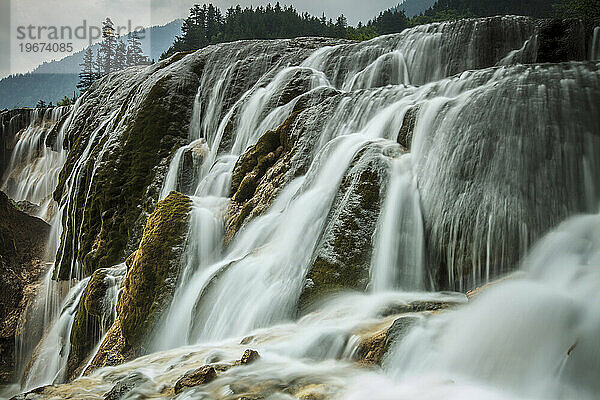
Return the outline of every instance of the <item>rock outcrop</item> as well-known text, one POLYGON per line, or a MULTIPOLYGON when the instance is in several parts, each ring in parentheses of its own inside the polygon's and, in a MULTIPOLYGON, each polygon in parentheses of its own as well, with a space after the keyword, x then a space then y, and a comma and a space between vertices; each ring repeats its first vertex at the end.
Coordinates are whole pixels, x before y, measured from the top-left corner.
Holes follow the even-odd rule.
POLYGON ((233 171, 232 176, 230 193, 231 201, 227 211, 226 222, 225 244, 228 244, 244 224, 267 210, 272 203, 279 191, 298 171, 291 171, 291 160, 296 150, 295 146, 298 136, 292 134, 294 124, 299 114, 298 110, 293 114, 277 129, 266 133, 238 159, 233 171))
MULTIPOLYGON (((185 241, 191 208, 191 198, 173 191, 169 196, 162 200, 148 219, 139 247, 130 261, 122 292, 117 305, 118 318, 108 332, 107 336, 91 364, 92 368, 117 364, 137 355, 144 354, 145 340, 161 320, 162 314, 172 299, 181 268, 180 260, 185 241)), ((84 297, 83 305, 88 312, 95 308, 92 299, 84 297)))
POLYGON ((389 173, 389 163, 380 144, 372 143, 358 152, 343 178, 327 219, 327 223, 313 258, 299 302, 299 309, 301 313, 310 309, 314 303, 328 295, 345 290, 365 290, 368 284, 373 245, 373 239, 378 218, 385 194, 387 178, 389 173))
POLYGON ((19 321, 33 296, 36 283, 49 266, 44 260, 46 243, 50 230, 50 226, 40 219, 28 215, 21 211, 17 207, 4 193, 0 191, 0 280, 1 284, 0 295, 0 382, 9 382, 14 378, 15 368, 15 335, 19 325, 19 321))

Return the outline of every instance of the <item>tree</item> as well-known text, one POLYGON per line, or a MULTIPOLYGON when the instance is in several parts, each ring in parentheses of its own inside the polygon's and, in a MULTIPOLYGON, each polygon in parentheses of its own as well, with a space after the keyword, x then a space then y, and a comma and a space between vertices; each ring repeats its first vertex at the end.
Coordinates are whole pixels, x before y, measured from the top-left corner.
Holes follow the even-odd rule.
POLYGON ((77 84, 77 88, 84 93, 92 84, 96 78, 94 59, 92 50, 89 47, 85 50, 82 63, 80 64, 81 68, 79 75, 79 83, 77 84))
POLYGON ((600 0, 561 0, 554 6, 559 16, 569 18, 579 18, 588 23, 592 23, 595 21, 600 21, 600 0))
POLYGON ((46 108, 47 106, 45 101, 40 99, 36 105, 36 108, 46 108))
POLYGON ((126 66, 134 66, 144 64, 145 59, 137 33, 135 31, 130 34, 128 41, 126 60, 126 66))
POLYGON ((335 26, 335 36, 339 38, 345 38, 347 29, 348 26, 346 17, 342 14, 337 18, 335 26))
POLYGON ((62 100, 57 101, 56 105, 60 107, 61 106, 67 106, 73 104, 73 100, 67 96, 65 95, 62 100))
POLYGON ((112 20, 108 16, 103 23, 102 32, 103 41, 100 45, 100 52, 102 56, 101 62, 102 68, 101 74, 105 75, 109 74, 116 70, 115 65, 115 54, 117 43, 117 38, 112 20))
POLYGON ((94 78, 97 79, 103 76, 103 67, 104 63, 103 59, 103 55, 100 49, 99 48, 96 52, 96 57, 94 63, 94 78))
POLYGON ((127 67, 128 65, 127 61, 128 49, 126 45, 122 40, 118 40, 117 44, 115 48, 114 63, 114 70, 121 70, 127 67))

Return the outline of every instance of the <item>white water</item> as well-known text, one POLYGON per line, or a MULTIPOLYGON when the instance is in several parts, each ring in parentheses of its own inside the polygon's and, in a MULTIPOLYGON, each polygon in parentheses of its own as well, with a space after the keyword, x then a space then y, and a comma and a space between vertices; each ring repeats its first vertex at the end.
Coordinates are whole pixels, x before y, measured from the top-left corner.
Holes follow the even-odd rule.
POLYGON ((43 385, 62 380, 62 374, 67 361, 70 349, 70 340, 68 340, 79 303, 89 280, 88 277, 73 287, 69 292, 63 305, 59 316, 45 336, 43 340, 39 345, 30 367, 30 371, 23 385, 24 390, 28 390, 43 385))
POLYGON ((591 46, 590 53, 590 60, 600 60, 600 26, 594 28, 591 46))
POLYGON ((350 399, 357 398, 368 392, 371 397, 406 399, 417 393, 420 399, 434 399, 443 394, 444 398, 523 399, 596 399, 600 393, 598 379, 600 348, 600 298, 598 292, 600 281, 600 215, 575 217, 562 224, 538 243, 523 263, 525 277, 511 279, 487 289, 468 306, 460 310, 420 324, 398 345, 385 361, 385 369, 390 379, 360 388, 350 399))
MULTIPOLYGON (((519 256, 527 252, 530 239, 553 224, 524 220, 527 213, 539 212, 537 219, 559 220, 577 210, 597 206, 598 157, 594 153, 598 121, 593 112, 599 92, 596 73, 580 65, 504 67, 465 72, 450 78, 444 77, 486 64, 477 56, 488 43, 476 41, 485 24, 479 21, 463 24, 435 24, 369 42, 318 49, 297 67, 282 65, 265 72, 231 105, 225 93, 237 75, 238 61, 204 76, 193 109, 188 145, 177 150, 164 179, 160 199, 179 186, 186 152, 201 149, 201 165, 195 165, 190 194, 194 203, 180 283, 162 329, 154 333, 154 350, 167 350, 81 379, 99 392, 109 390, 115 377, 139 372, 151 378, 147 391, 156 394, 190 369, 208 362, 219 350, 232 359, 240 355, 239 339, 250 332, 258 336, 248 344, 257 347, 265 358, 258 366, 235 370, 223 378, 231 383, 267 377, 289 383, 306 373, 342 390, 353 383, 348 398, 432 398, 449 397, 512 398, 558 396, 546 391, 558 367, 560 389, 584 398, 599 391, 589 379, 580 379, 582 388, 570 389, 582 368, 571 371, 564 355, 572 344, 565 321, 580 314, 584 326, 597 324, 597 317, 580 310, 566 294, 574 278, 555 275, 560 287, 556 299, 548 277, 531 277, 482 296, 472 305, 438 318, 426 318, 386 360, 386 376, 368 374, 351 364, 362 325, 382 323, 379 312, 384 306, 417 300, 447 300, 465 302, 461 295, 390 292, 397 289, 420 290, 439 284, 428 269, 424 239, 443 240, 447 286, 462 289, 505 273, 514 266, 496 260, 508 253, 519 256), (297 321, 297 302, 317 244, 331 214, 340 183, 361 149, 381 147, 389 162, 385 194, 374 243, 370 274, 371 295, 350 295, 328 300, 317 312, 297 321), (307 168, 283 187, 268 210, 245 225, 228 246, 223 250, 224 214, 227 207, 232 169, 241 154, 268 130, 279 127, 305 95, 316 101, 301 113, 291 132, 301 136, 298 145, 305 153, 293 161, 307 168), (397 157, 392 150, 408 107, 420 106, 411 154, 397 157), (544 134, 549 129, 567 143, 583 143, 584 151, 558 146, 544 134), (535 193, 533 206, 517 197, 530 190, 535 193), (300 94, 282 100, 295 85, 303 87, 300 94), (427 228, 425 217, 450 231, 427 228), (454 256, 474 255, 466 267, 454 256), (471 240, 463 240, 461 229, 473 230, 471 240), (541 355, 534 351, 539 343, 551 350, 541 355), (503 246, 513 239, 519 248, 506 250, 503 246), (318 94, 328 89, 335 95, 321 99, 318 94), (520 353, 526 353, 531 364, 521 364, 520 353), (561 210, 555 211, 543 199, 549 199, 561 210), (447 44, 448 34, 462 39, 447 44), (582 197, 586 207, 572 205, 582 197), (470 183, 468 172, 480 173, 470 183), (567 181, 566 189, 555 183, 567 181)), ((531 31, 527 18, 504 18, 506 39, 491 64, 512 62, 505 55, 524 47, 531 31)), ((67 191, 81 193, 79 180, 99 136, 122 129, 113 122, 113 109, 93 133, 67 181, 67 191)), ((32 379, 39 383, 52 383, 63 367, 63 353, 50 359, 48 372, 32 379)), ((61 317, 52 324, 50 341, 69 337, 71 319, 61 317)), ((529 259, 573 265, 553 252, 551 261, 541 256, 553 248, 544 246, 529 259)), ((71 265, 71 278, 84 277, 76 260, 61 260, 71 265)), ((70 195, 59 211, 71 216, 75 206, 70 195)), ((236 55, 233 47, 219 46, 225 60, 236 55)), ((598 349, 584 340, 582 347, 597 357, 598 349)), ((584 360, 593 373, 600 369, 595 361, 584 360)), ((77 238, 64 244, 77 253, 77 238)), ((111 136, 100 152, 110 151, 111 136)), ((598 288, 596 277, 588 285, 598 288)))
POLYGON ((406 154, 397 159, 392 161, 390 182, 383 208, 378 225, 378 236, 377 245, 374 250, 371 274, 371 282, 373 291, 380 291, 401 289, 408 290, 423 290, 425 273, 424 269, 425 245, 424 231, 417 183, 412 171, 411 154, 406 154))
POLYGON ((64 147, 64 141, 65 127, 69 125, 69 120, 65 121, 59 130, 55 140, 54 149, 45 145, 46 137, 50 132, 61 120, 66 114, 71 112, 71 106, 46 109, 33 109, 30 125, 18 134, 16 145, 12 152, 10 161, 0 186, 0 190, 4 191, 10 198, 16 201, 27 201, 40 207, 37 216, 49 222, 56 211, 52 194, 58 182, 58 176, 66 160, 68 152, 64 147))

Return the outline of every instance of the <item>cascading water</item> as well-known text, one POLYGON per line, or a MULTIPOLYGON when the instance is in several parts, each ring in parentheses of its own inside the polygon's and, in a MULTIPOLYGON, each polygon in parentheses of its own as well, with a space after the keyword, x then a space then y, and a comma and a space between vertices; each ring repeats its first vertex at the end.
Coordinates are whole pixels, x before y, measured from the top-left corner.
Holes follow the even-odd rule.
MULTIPOLYGON (((384 207, 373 258, 372 285, 375 290, 387 290, 399 287, 415 289, 438 285, 439 276, 427 276, 425 254, 425 231, 417 186, 439 185, 445 191, 448 184, 439 173, 423 172, 424 162, 435 160, 434 152, 426 146, 448 128, 428 125, 439 119, 447 124, 478 125, 469 118, 444 118, 447 113, 469 107, 473 118, 481 118, 478 102, 498 90, 514 90, 508 81, 517 78, 534 87, 536 74, 573 74, 572 80, 595 80, 595 74, 578 77, 579 69, 543 72, 515 67, 483 70, 417 87, 394 86, 382 89, 378 85, 434 81, 454 72, 487 63, 493 65, 512 50, 517 51, 533 34, 529 18, 507 18, 474 20, 461 25, 441 24, 417 28, 398 35, 379 38, 369 42, 328 47, 318 50, 301 64, 320 80, 310 86, 314 92, 325 86, 338 91, 327 105, 302 111, 294 131, 301 131, 307 125, 319 142, 311 147, 306 176, 293 181, 266 214, 247 225, 216 263, 197 262, 186 268, 184 283, 175 297, 164 331, 158 334, 160 348, 235 335, 293 317, 293 309, 325 219, 328 215, 337 185, 359 148, 374 138, 395 139, 409 108, 417 109, 414 145, 416 158, 411 164, 408 156, 392 161, 392 183, 384 207), (497 53, 481 52, 472 32, 482 35, 481 24, 500 23, 509 35, 497 53), (319 190, 320 212, 308 211, 303 204, 310 204, 310 190, 319 190), (335 169, 329 171, 323 157, 335 160, 335 169), (322 190, 316 188, 320 177, 327 178, 322 190), (457 39, 452 45, 446 44, 447 34, 457 39), (418 52, 413 49, 422 47, 440 50, 418 52), (319 115, 319 125, 310 124, 315 114, 319 115), (356 70, 349 70, 338 60, 344 60, 356 70), (281 245, 280 236, 294 248, 281 245), (398 238, 398 225, 405 227, 398 238), (261 299, 268 299, 268 303, 261 307, 261 299), (181 330, 188 332, 186 339, 181 336, 181 330), (403 223, 393 223, 394 218, 402 219, 403 223), (345 158, 334 158, 339 151, 345 158), (189 274, 190 268, 196 269, 194 276, 189 274), (281 222, 286 230, 276 228, 281 222)), ((260 134, 278 125, 297 102, 265 112, 265 107, 273 107, 271 99, 288 81, 296 68, 279 71, 264 90, 262 82, 245 94, 225 117, 213 139, 209 139, 210 156, 204 164, 195 195, 225 198, 233 164, 239 154, 257 139, 260 134), (226 151, 221 142, 231 123, 234 127, 233 142, 226 151)), ((497 217, 492 213, 479 211, 486 216, 485 227, 469 242, 455 236, 453 246, 472 243, 474 255, 487 255, 485 261, 472 260, 472 274, 456 270, 452 257, 447 262, 449 286, 458 288, 487 281, 510 267, 510 262, 497 259, 497 253, 515 252, 513 248, 497 250, 491 234, 503 234, 507 230, 493 228, 497 217)), ((527 229, 539 229, 540 223, 522 224, 517 253, 523 255, 533 234, 527 229)), ((546 118, 548 106, 530 102, 527 115, 536 114, 546 118)), ((218 243, 217 236, 198 234, 192 225, 189 238, 218 243)), ((425 197, 426 212, 440 215, 429 197, 425 197)), ((224 207, 211 210, 213 225, 224 212, 224 207)), ((596 175, 597 165, 594 155, 590 154, 588 166, 596 175)), ((588 119, 584 124, 591 131, 598 121, 588 119)), ((163 196, 174 188, 175 179, 169 179, 171 187, 163 188, 163 196)), ((448 249, 454 258, 466 250, 448 249)), ((197 126, 214 125, 198 117, 197 126)), ((173 169, 182 165, 179 159, 167 174, 174 176, 173 169)), ((490 107, 490 120, 498 109, 490 107)), ((584 135, 592 144, 598 138, 584 135)), ((494 205, 502 204, 498 199, 489 198, 494 205)), ((448 232, 461 233, 455 226, 448 232)), ((575 200, 579 189, 571 191, 575 200)), ((208 101, 209 109, 216 100, 208 101)), ((453 204, 448 200, 437 204, 453 204)), ((439 146, 446 142, 436 139, 439 146)))
POLYGON ((417 183, 412 171, 411 155, 407 154, 392 162, 390 184, 378 225, 379 227, 377 246, 374 250, 372 265, 371 278, 372 287, 375 292, 401 288, 407 290, 424 290, 424 281, 425 271, 423 271, 425 252, 425 248, 422 215, 417 183))
POLYGON ((590 52, 590 60, 599 60, 600 58, 600 26, 594 28, 593 33, 590 52))
MULTIPOLYGON (((467 290, 513 271, 534 241, 573 213, 598 212, 600 161, 600 102, 598 63, 572 62, 562 64, 526 64, 534 62, 540 44, 531 18, 500 17, 423 26, 361 43, 304 40, 221 44, 187 56, 171 67, 166 63, 139 71, 129 70, 104 82, 102 89, 112 101, 93 99, 75 106, 67 126, 88 121, 90 102, 97 101, 101 117, 88 130, 65 173, 58 216, 62 239, 56 270, 48 278, 62 276, 72 286, 32 362, 25 387, 61 382, 69 355, 70 326, 90 273, 82 246, 90 226, 84 211, 104 181, 101 173, 128 134, 129 117, 146 101, 139 93, 146 93, 153 83, 201 59, 189 127, 156 167, 156 197, 163 199, 174 189, 192 197, 192 208, 177 287, 159 330, 150 333, 151 349, 158 352, 116 367, 99 370, 71 385, 104 394, 121 378, 142 376, 138 394, 168 396, 164 388, 192 368, 236 358, 242 346, 258 347, 262 361, 243 368, 233 368, 215 382, 180 396, 228 398, 245 382, 257 385, 263 377, 285 388, 305 379, 314 386, 325 382, 339 398, 593 398, 600 392, 590 373, 597 372, 597 217, 581 217, 564 225, 537 245, 522 265, 526 272, 474 298, 473 303, 437 316, 441 304, 456 306, 468 302, 462 293, 412 292, 433 289, 467 290), (238 201, 239 169, 269 131, 279 142, 272 154, 279 154, 275 166, 257 183, 253 196, 238 201), (364 336, 394 326, 408 335, 386 352, 383 375, 366 372, 351 363, 363 356, 364 336), (248 218, 231 235, 230 212, 254 202, 248 218), (299 306, 311 291, 324 290, 325 294, 305 309, 299 306), (331 273, 337 287, 326 293, 319 274, 331 273), (350 271, 354 287, 343 281, 348 261, 359 266, 350 271), (116 86, 135 86, 134 94, 119 94, 116 86), (48 351, 53 345, 64 350, 53 358, 48 351), (496 46, 489 46, 489 37, 501 33, 496 46), (369 294, 343 294, 352 288, 369 294), (45 363, 49 369, 40 374, 38 366, 45 363)), ((112 323, 121 273, 114 273, 105 317, 112 323)), ((112 222, 114 210, 101 210, 102 224, 112 222)), ((92 240, 91 256, 102 243, 92 240)))
POLYGON ((35 109, 29 126, 19 134, 0 188, 11 198, 16 201, 27 201, 40 207, 35 215, 49 221, 57 210, 52 210, 54 203, 52 199, 52 193, 58 182, 58 176, 66 160, 67 154, 65 147, 64 126, 69 123, 61 120, 71 114, 71 106, 46 109, 35 109), (54 134, 53 130, 57 131, 51 141, 48 136, 54 134))
POLYGON ((79 302, 90 278, 86 278, 73 287, 69 293, 62 307, 58 318, 53 324, 41 343, 38 345, 37 354, 35 354, 30 366, 28 366, 29 372, 23 386, 25 390, 33 388, 56 381, 62 381, 64 378, 62 374, 68 358, 70 345, 70 341, 65 339, 69 337, 79 302))
MULTIPOLYGON (((466 308, 438 319, 428 321, 418 326, 394 349, 385 362, 385 370, 397 381, 378 382, 379 386, 369 385, 363 390, 380 398, 387 398, 394 392, 394 398, 410 398, 411 394, 419 393, 420 398, 429 399, 439 398, 441 394, 450 399, 471 397, 509 399, 590 399, 597 398, 600 388, 596 377, 599 366, 600 344, 597 339, 600 332, 598 285, 600 281, 600 246, 599 215, 577 217, 563 223, 535 246, 522 265, 526 276, 509 279, 489 289, 466 308)), ((359 398, 362 391, 348 398, 359 398)))

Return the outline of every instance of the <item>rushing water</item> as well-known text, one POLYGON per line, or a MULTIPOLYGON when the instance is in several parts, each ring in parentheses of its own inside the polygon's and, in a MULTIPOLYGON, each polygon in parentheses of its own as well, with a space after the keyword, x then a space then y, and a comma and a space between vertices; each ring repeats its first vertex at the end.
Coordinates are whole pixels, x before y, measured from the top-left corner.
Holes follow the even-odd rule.
POLYGON ((0 188, 11 198, 16 201, 27 201, 38 206, 37 216, 49 221, 57 210, 51 208, 55 205, 51 196, 58 182, 58 176, 66 160, 67 154, 64 144, 64 126, 69 124, 60 119, 67 117, 71 110, 70 106, 47 109, 37 109, 33 110, 30 124, 27 128, 18 133, 17 143, 12 152, 11 157, 0 188), (49 132, 56 127, 58 131, 51 147, 46 145, 46 139, 49 132), (60 126, 59 122, 64 122, 60 126))
MULTIPOLYGON (((600 204, 600 116, 600 79, 597 62, 532 65, 538 44, 533 21, 527 17, 502 17, 427 25, 360 43, 319 43, 295 49, 289 41, 253 41, 219 45, 183 59, 205 57, 204 68, 191 115, 188 139, 165 164, 159 199, 176 189, 190 196, 193 202, 181 272, 174 298, 159 329, 150 333, 154 354, 80 378, 73 386, 104 394, 119 376, 143 375, 140 394, 156 395, 187 371, 215 359, 239 360, 240 340, 260 350, 261 362, 244 370, 236 369, 192 395, 224 397, 222 388, 241 382, 259 383, 261 376, 286 386, 300 378, 329 385, 336 396, 389 398, 592 399, 600 393, 592 374, 600 372, 598 340, 598 216, 577 217, 554 230, 531 251, 531 243, 575 213, 596 213, 600 204), (298 319, 298 298, 313 282, 306 278, 317 256, 338 262, 329 240, 345 213, 355 205, 351 195, 359 190, 361 172, 375 170, 380 198, 372 231, 355 233, 372 241, 365 288, 367 294, 341 294, 325 300, 314 312, 298 319), (239 157, 267 131, 277 129, 291 114, 297 114, 288 134, 296 140, 289 172, 270 207, 246 224, 229 243, 225 237, 232 173, 239 157), (386 355, 382 372, 366 372, 352 363, 363 333, 393 322, 381 311, 415 301, 440 301, 461 305, 467 301, 463 294, 435 290, 467 290, 520 268, 526 272, 492 288, 465 306, 436 317, 428 312, 408 316, 416 327, 386 355), (501 36, 490 46, 491 31, 501 36), (276 62, 277 51, 287 54, 276 62)), ((111 89, 108 81, 105 89, 115 99, 98 105, 100 118, 65 177, 65 195, 54 212, 51 254, 59 247, 57 265, 68 266, 66 285, 53 282, 54 267, 45 280, 44 340, 33 353, 24 388, 63 381, 75 309, 89 279, 75 258, 84 223, 77 215, 77 196, 88 199, 90 188, 80 185, 102 168, 103 157, 116 151, 127 121, 116 116, 133 114, 139 104, 111 89)), ((5 186, 11 196, 50 207, 48 200, 68 153, 63 144, 70 125, 84 116, 79 101, 60 130, 54 151, 41 145, 48 130, 33 122, 22 134, 8 176, 5 186)), ((115 320, 115 307, 124 266, 114 268, 102 327, 115 320)), ((112 78, 114 86, 137 75, 131 70, 112 78)), ((68 111, 55 109, 48 118, 53 126, 68 111)), ((598 30, 594 30, 591 59, 595 58, 598 30)), ((150 71, 138 72, 142 90, 150 71)))

